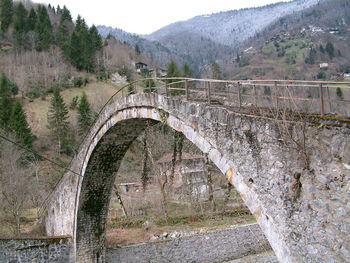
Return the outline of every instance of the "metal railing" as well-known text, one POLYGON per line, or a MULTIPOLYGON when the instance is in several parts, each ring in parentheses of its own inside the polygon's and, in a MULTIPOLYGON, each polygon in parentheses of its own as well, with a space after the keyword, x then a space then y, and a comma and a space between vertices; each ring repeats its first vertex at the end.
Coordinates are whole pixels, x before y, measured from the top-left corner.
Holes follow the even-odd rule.
MULTIPOLYGON (((135 87, 140 83, 149 84, 142 89, 133 88, 131 92, 127 92, 126 95, 133 93, 146 92, 155 92, 167 96, 182 96, 189 101, 198 101, 212 104, 243 108, 251 107, 265 109, 285 110, 287 109, 294 112, 323 116, 350 117, 350 82, 307 81, 283 80, 220 80, 206 79, 184 78, 153 78, 136 81, 120 89, 123 91, 131 85, 135 87)), ((110 99, 113 100, 115 96, 120 93, 120 90, 110 99)))
MULTIPOLYGON (((184 78, 147 78, 134 81, 122 87, 115 92, 99 111, 98 116, 102 113, 105 108, 119 98, 133 94, 155 92, 165 96, 178 96, 183 98, 188 101, 207 103, 213 105, 220 105, 233 108, 240 110, 251 109, 255 110, 260 109, 262 113, 264 109, 271 110, 286 110, 297 113, 308 114, 313 116, 324 117, 330 116, 344 120, 350 121, 350 82, 305 81, 283 80, 220 80, 206 79, 184 78)), ((44 201, 40 209, 39 215, 43 215, 52 194, 51 192, 44 201)), ((89 131, 81 139, 77 152, 80 151, 84 139, 88 136, 89 131)), ((63 176, 56 184, 54 188, 56 188, 63 178, 63 176)), ((75 174, 79 175, 80 171, 75 171, 75 174)), ((69 166, 71 166, 73 158, 69 166)))

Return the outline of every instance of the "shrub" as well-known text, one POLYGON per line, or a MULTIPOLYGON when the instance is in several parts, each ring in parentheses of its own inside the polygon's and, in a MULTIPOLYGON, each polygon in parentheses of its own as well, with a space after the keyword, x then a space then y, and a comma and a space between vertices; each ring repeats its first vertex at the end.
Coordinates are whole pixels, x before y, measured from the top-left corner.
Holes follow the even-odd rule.
POLYGON ((326 79, 326 73, 324 71, 320 71, 317 75, 317 77, 316 75, 317 79, 326 79))
POLYGON ((342 89, 338 87, 336 90, 336 94, 339 99, 343 100, 344 99, 344 95, 342 89))

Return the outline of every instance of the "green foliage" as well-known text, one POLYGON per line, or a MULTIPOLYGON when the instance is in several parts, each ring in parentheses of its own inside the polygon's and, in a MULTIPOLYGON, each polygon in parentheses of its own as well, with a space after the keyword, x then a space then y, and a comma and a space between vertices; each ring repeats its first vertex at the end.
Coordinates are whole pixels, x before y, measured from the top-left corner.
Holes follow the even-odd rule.
POLYGON ((325 50, 322 44, 320 45, 320 49, 319 47, 321 53, 325 53, 325 50))
POLYGON ((345 73, 350 73, 350 64, 344 64, 340 65, 340 66, 338 70, 338 72, 345 73))
POLYGON ((34 139, 34 136, 33 136, 30 128, 26 119, 26 115, 23 109, 21 104, 17 101, 13 104, 12 108, 11 117, 9 125, 9 127, 11 131, 15 136, 18 141, 28 148, 32 148, 32 144, 34 139))
POLYGON ((317 53, 316 49, 315 49, 312 47, 311 46, 308 57, 305 58, 305 63, 310 64, 315 64, 316 57, 317 53))
POLYGON ((60 20, 63 21, 73 22, 72 21, 72 17, 70 12, 64 4, 64 6, 62 10, 60 10, 61 17, 60 20))
POLYGON ((47 7, 39 5, 38 10, 38 17, 35 29, 36 35, 36 49, 39 51, 43 51, 48 50, 53 41, 52 29, 52 25, 46 8, 47 7))
POLYGON ((69 10, 64 6, 64 8, 61 15, 59 24, 56 31, 56 40, 57 44, 62 50, 65 58, 69 58, 70 52, 70 46, 71 30, 74 26, 72 20, 69 10))
POLYGON ((72 34, 70 44, 70 60, 73 65, 79 70, 85 69, 89 72, 93 72, 95 70, 94 59, 96 53, 102 49, 103 43, 101 38, 95 26, 91 26, 90 30, 86 24, 85 20, 78 16, 75 28, 72 34))
POLYGON ((241 57, 239 64, 239 67, 245 67, 249 65, 250 63, 248 58, 246 57, 241 57))
POLYGON ((326 47, 326 49, 325 49, 328 54, 332 60, 332 58, 333 58, 335 54, 334 55, 335 50, 334 46, 332 42, 327 42, 326 47))
POLYGON ((211 64, 212 78, 215 79, 220 79, 222 78, 222 74, 221 69, 218 63, 214 62, 211 64))
POLYGON ((105 70, 100 70, 96 75, 97 79, 101 81, 106 81, 110 78, 111 74, 109 71, 105 70))
POLYGON ((14 10, 13 5, 13 1, 11 0, 0 0, 0 28, 2 32, 7 32, 8 29, 12 22, 13 18, 13 14, 14 10))
POLYGON ((8 79, 3 73, 0 77, 0 127, 8 130, 11 118, 11 111, 13 103, 13 99, 11 97, 11 90, 8 84, 8 79))
POLYGON ((264 95, 269 96, 271 95, 271 88, 268 86, 264 86, 264 92, 263 90, 264 95))
POLYGON ((27 30, 27 24, 26 26, 27 18, 27 11, 21 2, 15 7, 14 12, 14 37, 16 40, 16 44, 19 46, 23 46, 25 41, 25 34, 27 30))
MULTIPOLYGON (((172 78, 176 78, 181 77, 181 73, 177 65, 174 61, 170 61, 169 65, 168 63, 167 73, 167 77, 172 78)), ((177 88, 183 88, 183 84, 182 83, 178 83, 176 84, 170 85, 170 87, 177 88)), ((171 79, 166 81, 169 84, 174 83, 180 81, 179 79, 171 79)), ((172 95, 180 95, 178 94, 182 92, 181 91, 173 90, 171 92, 172 95)))
POLYGON ((31 8, 31 9, 28 16, 26 26, 27 24, 27 31, 34 31, 36 27, 37 19, 37 15, 35 10, 33 9, 35 8, 31 8))
POLYGON ((13 92, 11 86, 14 85, 3 73, 0 77, 0 127, 6 131, 10 132, 15 135, 16 140, 23 144, 23 145, 31 149, 34 138, 27 122, 25 113, 23 109, 21 104, 12 97, 13 92))
POLYGON ((87 97, 85 93, 83 93, 78 106, 78 116, 79 134, 81 135, 85 133, 89 129, 92 124, 94 120, 93 115, 90 104, 89 103, 87 99, 87 97))
POLYGON ((324 71, 320 71, 317 75, 317 77, 316 75, 317 79, 326 79, 326 73, 324 71))
POLYGON ((238 63, 240 62, 240 57, 238 53, 237 52, 237 56, 235 62, 238 63))
POLYGON ((127 82, 132 82, 132 70, 125 66, 124 66, 118 70, 118 74, 121 76, 125 76, 127 78, 127 82))
POLYGON ((77 105, 78 107, 79 96, 74 96, 72 99, 71 103, 70 104, 69 108, 73 110, 76 109, 77 105))
POLYGON ((342 89, 339 87, 337 87, 336 92, 337 97, 342 100, 344 99, 344 95, 342 89))
POLYGON ((80 77, 76 77, 73 79, 73 83, 74 87, 79 87, 86 86, 86 85, 88 82, 86 78, 80 77))
POLYGON ((192 78, 194 77, 194 73, 188 64, 184 64, 183 69, 183 76, 187 78, 192 78))
POLYGON ((141 53, 141 52, 140 48, 138 44, 135 45, 135 50, 136 54, 140 55, 141 53))
POLYGON ((51 131, 52 135, 56 140, 58 145, 58 151, 61 153, 64 147, 64 142, 68 142, 66 138, 68 134, 69 128, 68 118, 69 118, 67 106, 66 106, 58 88, 56 88, 50 102, 50 105, 47 117, 48 121, 48 127, 51 131))

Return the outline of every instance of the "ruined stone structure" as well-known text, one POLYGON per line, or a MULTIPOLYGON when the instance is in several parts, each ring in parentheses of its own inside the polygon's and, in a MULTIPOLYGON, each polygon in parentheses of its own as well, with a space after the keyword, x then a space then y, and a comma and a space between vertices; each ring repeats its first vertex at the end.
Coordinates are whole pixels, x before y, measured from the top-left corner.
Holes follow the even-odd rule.
POLYGON ((202 151, 208 154, 209 158, 221 171, 235 187, 259 224, 280 262, 347 262, 350 256, 350 128, 283 121, 233 112, 226 108, 201 103, 189 102, 180 98, 171 98, 151 93, 134 95, 110 103, 105 109, 86 138, 70 169, 78 174, 67 172, 48 203, 45 219, 47 235, 72 235, 76 262, 103 262, 105 258, 105 236, 107 212, 115 175, 122 159, 130 144, 148 125, 160 122, 166 123, 172 128, 181 132, 202 151))
MULTIPOLYGON (((198 196, 203 198, 207 198, 208 186, 207 178, 208 176, 207 169, 203 155, 192 155, 188 153, 182 153, 182 157, 181 161, 177 158, 175 162, 174 171, 174 176, 172 186, 177 194, 181 196, 184 195, 193 195, 198 196)), ((171 153, 164 156, 159 160, 157 161, 157 165, 160 172, 165 174, 168 178, 168 180, 171 180, 172 170, 172 162, 173 154, 171 153)))

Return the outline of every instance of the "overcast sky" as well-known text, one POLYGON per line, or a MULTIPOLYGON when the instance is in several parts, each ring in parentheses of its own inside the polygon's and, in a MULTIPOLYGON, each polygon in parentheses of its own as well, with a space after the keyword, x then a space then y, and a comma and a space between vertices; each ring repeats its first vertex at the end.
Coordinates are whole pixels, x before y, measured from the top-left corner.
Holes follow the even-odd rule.
POLYGON ((50 4, 56 6, 59 4, 61 7, 65 4, 72 13, 74 20, 79 13, 91 27, 92 24, 110 26, 119 28, 131 33, 144 34, 148 34, 155 31, 160 28, 171 23, 191 18, 198 15, 208 14, 242 8, 260 6, 288 0, 194 0, 174 0, 170 1, 162 0, 34 0, 34 2, 50 4))

